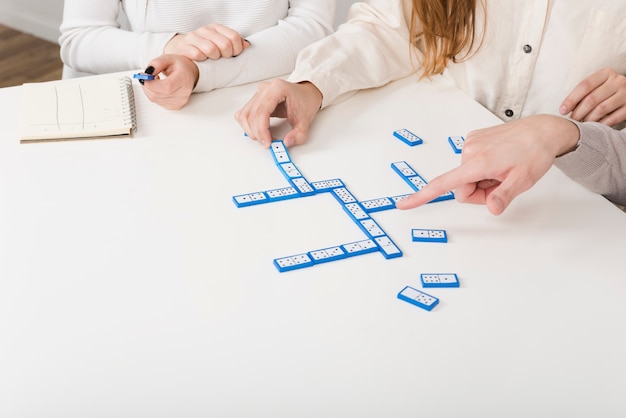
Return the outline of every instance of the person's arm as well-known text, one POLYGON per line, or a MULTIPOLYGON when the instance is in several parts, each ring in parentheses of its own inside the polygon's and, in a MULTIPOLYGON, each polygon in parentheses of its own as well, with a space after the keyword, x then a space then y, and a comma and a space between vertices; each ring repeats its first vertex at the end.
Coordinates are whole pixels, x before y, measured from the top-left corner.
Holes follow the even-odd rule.
POLYGON ((283 140, 287 146, 304 143, 307 138, 310 124, 319 110, 342 96, 360 89, 377 87, 410 74, 417 63, 411 61, 408 23, 410 18, 411 2, 399 0, 371 0, 367 3, 359 2, 351 7, 347 22, 340 26, 335 33, 305 48, 298 56, 295 69, 287 80, 275 79, 268 83, 261 83, 255 95, 234 116, 251 140, 258 140, 266 148, 273 138, 269 128, 270 117, 287 118, 292 129, 284 135, 283 140))
POLYGON ((411 13, 411 2, 400 0, 371 0, 367 2, 358 2, 352 5, 347 18, 347 22, 340 26, 334 34, 303 50, 299 56, 295 69, 287 80, 295 83, 307 81, 313 83, 323 95, 323 108, 342 95, 362 89, 378 87, 411 74, 417 67, 419 63, 411 60, 411 49, 409 39, 409 25, 411 13))
MULTIPOLYGON (((117 21, 118 17, 120 4, 120 0, 66 0, 64 4, 63 22, 60 27, 61 35, 59 39, 62 61, 67 65, 78 71, 97 74, 143 68, 150 59, 161 54, 167 42, 173 37, 176 33, 139 33, 122 29, 117 21)), ((135 4, 138 8, 144 2, 140 2, 135 4)))
POLYGON ((603 68, 590 75, 579 83, 565 99, 561 105, 559 110, 562 115, 569 115, 571 119, 578 121, 593 122, 600 122, 609 126, 614 126, 626 120, 626 76, 618 73, 611 68, 603 68))
POLYGON ((454 190, 456 200, 460 202, 486 205, 489 211, 495 215, 501 214, 515 197, 529 189, 549 170, 557 157, 571 152, 576 149, 580 134, 576 125, 571 121, 563 117, 551 115, 535 115, 495 126, 470 132, 465 139, 460 166, 435 178, 420 191, 397 203, 398 209, 408 209, 422 205, 449 191, 454 190))
POLYGON ((580 140, 576 149, 557 158, 554 164, 569 177, 589 190, 604 196, 613 202, 622 205, 626 205, 626 129, 619 131, 600 123, 594 122, 579 123, 575 122, 580 131, 580 140))
POLYGON ((203 92, 215 89, 258 81, 287 74, 293 70, 297 55, 302 49, 332 33, 335 13, 336 0, 291 0, 287 16, 272 27, 246 37, 252 46, 245 49, 239 56, 228 59, 208 60, 198 63, 199 77, 193 92, 203 92))

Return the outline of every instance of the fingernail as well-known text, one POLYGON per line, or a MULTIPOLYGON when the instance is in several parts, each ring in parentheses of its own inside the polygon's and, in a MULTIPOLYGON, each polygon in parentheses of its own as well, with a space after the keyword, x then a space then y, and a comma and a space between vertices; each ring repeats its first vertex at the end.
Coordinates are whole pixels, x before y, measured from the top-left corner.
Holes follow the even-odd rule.
POLYGON ((148 66, 145 70, 144 72, 147 74, 153 74, 154 70, 155 70, 153 66, 148 66))
POLYGON ((249 40, 245 39, 243 40, 248 43, 250 46, 251 44, 251 42, 249 40))
POLYGON ((144 83, 144 80, 142 79, 140 79, 138 80, 141 85, 145 84, 144 83))
POLYGON ((567 108, 565 106, 561 106, 559 110, 562 115, 565 115, 567 112, 567 108))

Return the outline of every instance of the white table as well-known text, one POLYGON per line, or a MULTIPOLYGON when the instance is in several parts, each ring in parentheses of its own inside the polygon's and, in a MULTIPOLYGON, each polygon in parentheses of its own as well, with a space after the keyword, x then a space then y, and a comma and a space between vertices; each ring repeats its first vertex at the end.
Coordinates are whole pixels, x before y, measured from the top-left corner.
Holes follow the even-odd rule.
MULTIPOLYGON (((412 211, 392 210, 371 214, 405 254, 387 261, 379 252, 280 274, 272 263, 273 259, 366 238, 329 194, 237 209, 232 200, 233 195, 288 186, 268 151, 246 138, 232 116, 255 90, 254 84, 195 96, 183 111, 167 111, 147 101, 140 90, 136 89, 139 131, 133 139, 82 141, 20 145, 16 139, 19 87, 0 89, 0 416, 4 418, 41 417, 483 417, 626 417, 626 325, 626 273, 624 267, 626 215, 606 200, 581 188, 554 169, 497 218, 484 208, 451 201, 433 203, 412 211), (406 284, 420 289, 419 274, 429 272, 455 272, 461 280, 460 289, 425 289, 441 301, 430 313, 395 298, 406 284), (447 245, 411 242, 411 228, 445 229, 450 237, 447 245)), ((359 200, 409 193, 409 187, 389 168, 392 161, 407 161, 427 180, 459 163, 446 139, 499 121, 443 79, 421 84, 410 78, 376 90, 366 91, 319 113, 307 144, 290 149, 291 158, 309 181, 341 178, 359 200), (391 136, 399 128, 407 128, 425 138, 423 144, 412 148, 391 136)), ((275 132, 280 137, 287 129, 276 120, 275 132)))

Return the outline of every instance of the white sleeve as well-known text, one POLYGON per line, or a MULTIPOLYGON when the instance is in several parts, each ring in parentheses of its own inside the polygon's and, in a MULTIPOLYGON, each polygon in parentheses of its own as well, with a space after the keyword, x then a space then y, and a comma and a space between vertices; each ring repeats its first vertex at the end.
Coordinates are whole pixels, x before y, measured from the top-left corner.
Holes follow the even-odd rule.
POLYGON ((372 0, 353 4, 349 12, 347 22, 341 25, 334 34, 310 46, 301 52, 298 58, 294 72, 287 79, 293 82, 310 81, 323 93, 323 108, 343 95, 360 89, 378 87, 394 80, 407 76, 417 68, 418 63, 411 60, 411 54, 418 52, 411 48, 409 41, 409 25, 411 14, 411 2, 407 0, 372 0))
POLYGON ((293 70, 297 54, 306 46, 332 33, 335 13, 336 0, 291 0, 288 15, 274 26, 247 37, 252 45, 236 57, 224 59, 202 61, 197 63, 200 72, 199 79, 194 91, 200 92, 262 80, 286 74, 293 70))
POLYGON ((64 5, 63 21, 60 27, 61 35, 59 39, 61 59, 67 65, 78 71, 96 74, 143 68, 151 59, 162 54, 165 45, 176 33, 160 33, 134 32, 122 29, 118 21, 120 6, 120 0, 65 0, 64 5))

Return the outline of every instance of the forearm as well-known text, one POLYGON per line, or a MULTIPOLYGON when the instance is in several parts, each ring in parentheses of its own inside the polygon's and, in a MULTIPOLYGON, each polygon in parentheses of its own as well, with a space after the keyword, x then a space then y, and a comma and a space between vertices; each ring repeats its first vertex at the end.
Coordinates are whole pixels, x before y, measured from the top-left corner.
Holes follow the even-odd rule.
POLYGON ((622 205, 626 205, 626 130, 619 131, 605 125, 593 122, 583 123, 576 122, 580 132, 580 142, 576 149, 557 158, 554 164, 568 176, 588 189, 604 196, 614 202, 622 205))
POLYGON ((408 22, 410 15, 410 6, 401 0, 372 0, 367 3, 357 3, 351 7, 347 23, 341 25, 336 33, 310 46, 299 54, 294 72, 288 78, 291 82, 309 81, 316 85, 324 96, 323 106, 326 106, 342 95, 356 90, 380 86, 408 75, 414 70, 410 57, 408 22))
POLYGON ((170 33, 136 33, 121 29, 117 20, 119 9, 119 1, 113 0, 66 0, 64 7, 64 14, 59 41, 61 48, 61 57, 63 62, 76 70, 91 73, 100 73, 120 71, 141 68, 152 58, 161 54, 165 43, 174 35, 170 33))
POLYGON ((274 26, 247 37, 252 45, 243 51, 238 57, 214 60, 209 60, 197 63, 200 71, 200 76, 194 92, 198 92, 263 80, 286 74, 293 70, 297 54, 305 47, 331 33, 334 16, 335 0, 302 0, 292 1, 287 17, 274 26))

